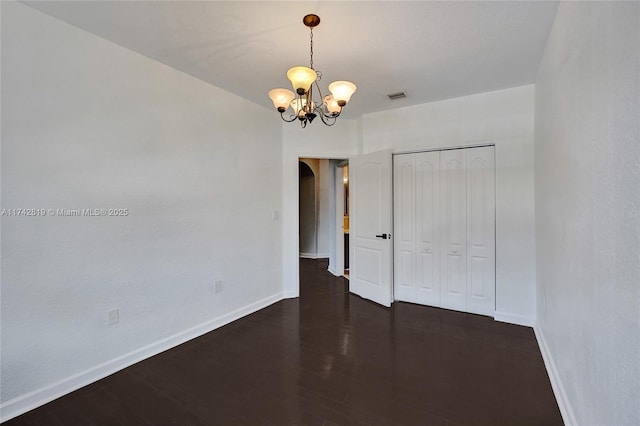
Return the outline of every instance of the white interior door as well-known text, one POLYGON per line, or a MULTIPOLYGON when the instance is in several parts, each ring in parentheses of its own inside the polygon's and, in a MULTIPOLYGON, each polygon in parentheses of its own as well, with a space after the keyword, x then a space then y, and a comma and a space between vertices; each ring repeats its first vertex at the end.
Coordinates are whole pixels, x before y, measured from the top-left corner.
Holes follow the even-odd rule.
POLYGON ((350 220, 350 257, 349 261, 350 277, 350 292, 388 307, 392 301, 392 245, 391 241, 392 213, 392 152, 388 150, 349 158, 350 220))

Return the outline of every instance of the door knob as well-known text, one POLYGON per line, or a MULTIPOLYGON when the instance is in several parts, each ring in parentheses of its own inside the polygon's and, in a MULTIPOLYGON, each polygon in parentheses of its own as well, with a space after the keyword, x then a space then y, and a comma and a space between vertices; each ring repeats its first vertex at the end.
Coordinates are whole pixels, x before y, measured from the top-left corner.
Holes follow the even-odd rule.
POLYGON ((390 238, 390 233, 389 235, 385 233, 384 234, 376 235, 377 238, 381 238, 386 240, 388 237, 389 236, 390 238))

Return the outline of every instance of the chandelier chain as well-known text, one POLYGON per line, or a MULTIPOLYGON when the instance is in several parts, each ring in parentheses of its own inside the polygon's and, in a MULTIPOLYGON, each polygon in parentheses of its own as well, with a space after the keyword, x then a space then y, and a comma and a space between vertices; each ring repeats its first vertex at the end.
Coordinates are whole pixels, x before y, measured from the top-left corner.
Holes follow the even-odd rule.
POLYGON ((313 28, 310 28, 310 68, 313 69, 313 28))

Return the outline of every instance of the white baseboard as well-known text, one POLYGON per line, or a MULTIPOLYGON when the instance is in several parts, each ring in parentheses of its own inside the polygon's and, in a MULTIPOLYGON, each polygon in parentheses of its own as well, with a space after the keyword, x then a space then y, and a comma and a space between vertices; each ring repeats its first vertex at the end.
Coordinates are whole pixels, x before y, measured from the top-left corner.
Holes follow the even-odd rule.
POLYGON ((295 298, 299 297, 299 291, 287 291, 283 292, 283 299, 295 298))
POLYGON ((553 390, 557 402, 565 425, 568 426, 577 426, 577 422, 574 414, 561 381, 552 356, 550 352, 544 335, 536 323, 534 327, 535 334, 553 390))
POLYGON ((283 294, 279 293, 219 317, 173 335, 81 372, 57 382, 4 402, 0 406, 0 422, 4 422, 96 381, 115 373, 136 363, 186 342, 266 307, 283 299, 283 294))
POLYGON ((508 323, 525 326, 534 327, 535 325, 535 318, 514 314, 496 311, 494 314, 494 320, 502 322, 508 323))
POLYGON ((343 273, 339 273, 334 269, 336 268, 328 268, 328 272, 329 272, 333 275, 337 277, 341 277, 344 276, 344 271, 343 269, 343 273))
POLYGON ((299 253, 299 255, 300 258, 316 259, 322 259, 329 258, 329 255, 320 253, 321 254, 315 253, 302 253, 303 252, 299 253))

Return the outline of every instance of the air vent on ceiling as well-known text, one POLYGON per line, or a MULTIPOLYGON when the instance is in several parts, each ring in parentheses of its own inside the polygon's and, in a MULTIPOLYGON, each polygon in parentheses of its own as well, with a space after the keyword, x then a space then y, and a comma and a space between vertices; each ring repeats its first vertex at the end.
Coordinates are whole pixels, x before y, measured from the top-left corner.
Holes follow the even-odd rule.
POLYGON ((406 98, 406 93, 404 92, 397 92, 389 94, 386 96, 391 100, 396 100, 406 98))

